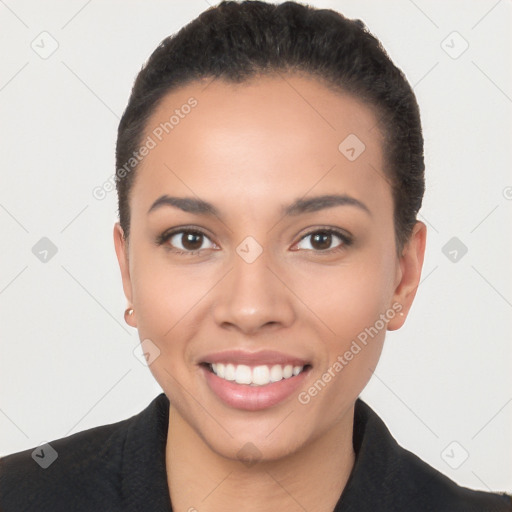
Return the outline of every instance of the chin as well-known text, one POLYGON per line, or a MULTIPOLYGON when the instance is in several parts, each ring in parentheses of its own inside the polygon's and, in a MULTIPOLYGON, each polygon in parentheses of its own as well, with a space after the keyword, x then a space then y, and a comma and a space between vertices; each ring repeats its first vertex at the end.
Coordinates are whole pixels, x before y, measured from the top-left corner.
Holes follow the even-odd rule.
POLYGON ((276 439, 271 441, 264 435, 259 434, 253 437, 247 434, 237 437, 225 443, 219 443, 218 439, 212 439, 207 445, 211 451, 224 458, 233 461, 240 461, 248 467, 251 467, 257 463, 260 463, 281 461, 299 452, 305 443, 296 438, 290 438, 288 430, 276 439))

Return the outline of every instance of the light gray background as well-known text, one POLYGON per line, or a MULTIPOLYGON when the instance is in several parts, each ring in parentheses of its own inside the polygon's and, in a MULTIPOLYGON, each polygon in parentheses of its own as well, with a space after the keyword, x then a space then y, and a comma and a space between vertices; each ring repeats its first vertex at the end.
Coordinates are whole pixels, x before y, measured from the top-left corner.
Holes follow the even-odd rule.
MULTIPOLYGON (((208 7, 207 1, 28 1, 0 0, 0 138, 2 151, 0 198, 1 261, 0 270, 1 358, 0 363, 0 455, 18 451, 98 425, 118 421, 141 411, 161 390, 146 367, 132 354, 138 342, 137 332, 123 323, 125 302, 112 241, 112 227, 116 219, 116 192, 100 202, 92 197, 92 190, 113 175, 116 129, 137 71, 158 43, 208 7), (44 264, 31 251, 43 236, 54 242, 59 251, 44 264), (51 37, 58 41, 58 49, 45 60, 36 53, 51 50, 51 37)), ((422 113, 426 147, 427 191, 420 218, 428 225, 428 246, 422 280, 415 303, 404 329, 388 334, 382 360, 362 397, 381 415, 398 442, 459 483, 478 489, 512 490, 511 300, 511 212, 512 208, 511 143, 511 1, 342 0, 309 2, 364 20, 414 86, 422 113), (453 236, 468 247, 468 253, 453 263, 441 250, 453 236)))

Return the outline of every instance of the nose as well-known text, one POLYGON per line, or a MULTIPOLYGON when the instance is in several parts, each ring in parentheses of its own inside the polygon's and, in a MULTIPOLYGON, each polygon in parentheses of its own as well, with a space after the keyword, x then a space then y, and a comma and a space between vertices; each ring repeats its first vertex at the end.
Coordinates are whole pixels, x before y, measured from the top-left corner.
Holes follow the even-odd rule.
POLYGON ((292 300, 294 295, 287 286, 287 279, 283 270, 279 270, 279 266, 270 262, 265 251, 255 260, 250 263, 238 254, 234 254, 232 267, 219 286, 212 306, 214 319, 218 325, 225 329, 237 330, 245 334, 254 334, 263 329, 277 329, 291 325, 295 317, 292 300))

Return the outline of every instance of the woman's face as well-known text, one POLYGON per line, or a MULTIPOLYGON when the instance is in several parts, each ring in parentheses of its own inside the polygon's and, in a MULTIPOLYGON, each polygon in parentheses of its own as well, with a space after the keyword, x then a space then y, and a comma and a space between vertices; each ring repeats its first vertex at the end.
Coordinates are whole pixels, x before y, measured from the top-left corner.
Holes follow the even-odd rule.
POLYGON ((113 231, 126 295, 135 312, 130 323, 138 329, 152 372, 179 416, 217 453, 234 459, 249 446, 269 461, 294 452, 349 420, 353 404, 371 376, 380 355, 386 330, 399 329, 414 297, 425 247, 420 242, 399 259, 395 249, 392 191, 383 171, 382 139, 373 110, 351 97, 336 94, 311 78, 288 75, 261 78, 238 86, 219 80, 207 84, 195 82, 167 95, 148 123, 144 141, 146 146, 130 196, 131 225, 128 244, 123 243, 120 226, 113 231))

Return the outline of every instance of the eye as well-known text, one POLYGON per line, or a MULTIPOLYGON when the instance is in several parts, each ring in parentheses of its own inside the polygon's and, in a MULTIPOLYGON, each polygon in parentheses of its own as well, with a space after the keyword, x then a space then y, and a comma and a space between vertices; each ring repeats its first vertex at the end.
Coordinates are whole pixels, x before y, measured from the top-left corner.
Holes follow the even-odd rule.
POLYGON ((352 244, 352 239, 342 232, 331 228, 327 228, 310 232, 300 239, 301 240, 296 246, 300 249, 312 250, 316 252, 326 252, 330 253, 338 251, 352 244), (332 248, 332 243, 336 244, 336 238, 340 241, 340 242, 332 248), (308 239, 312 239, 309 242, 308 239))
POLYGON ((203 250, 208 249, 212 249, 216 247, 206 234, 199 230, 183 229, 178 230, 172 230, 164 233, 158 237, 157 241, 158 245, 167 244, 169 250, 178 254, 194 255, 203 250), (205 240, 209 241, 210 245, 206 247, 203 247, 205 240))

